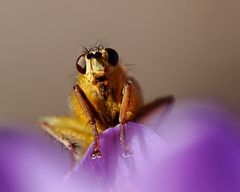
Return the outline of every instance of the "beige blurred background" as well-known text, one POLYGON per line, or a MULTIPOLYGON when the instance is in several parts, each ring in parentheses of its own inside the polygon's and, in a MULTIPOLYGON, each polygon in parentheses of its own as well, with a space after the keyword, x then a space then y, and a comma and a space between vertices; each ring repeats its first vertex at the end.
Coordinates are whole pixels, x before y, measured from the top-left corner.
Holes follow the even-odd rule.
POLYGON ((240 77, 240 0, 150 0, 146 1, 136 0, 94 0, 90 1, 76 0, 43 0, 39 1, 29 0, 1 0, 0 5, 0 94, 0 123, 9 123, 17 122, 34 124, 40 116, 54 114, 68 114, 68 97, 73 85, 73 76, 76 72, 75 62, 81 50, 81 45, 89 46, 94 44, 97 40, 101 40, 117 50, 123 60, 131 66, 131 73, 141 84, 146 100, 151 100, 159 96, 171 93, 179 99, 191 97, 209 97, 218 98, 240 109, 240 91, 239 87, 240 77))

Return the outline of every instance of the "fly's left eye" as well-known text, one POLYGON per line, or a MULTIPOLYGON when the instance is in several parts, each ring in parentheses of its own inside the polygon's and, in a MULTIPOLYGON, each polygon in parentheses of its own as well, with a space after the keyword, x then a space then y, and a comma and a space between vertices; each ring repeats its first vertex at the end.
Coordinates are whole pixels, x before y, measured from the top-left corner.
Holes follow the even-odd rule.
POLYGON ((114 49, 110 48, 105 48, 105 50, 107 53, 108 61, 112 66, 116 66, 118 63, 119 58, 118 54, 114 49))
POLYGON ((76 66, 79 72, 83 74, 87 73, 86 72, 86 62, 85 57, 86 56, 83 55, 79 56, 78 60, 77 58, 76 66))
POLYGON ((96 52, 95 55, 96 60, 97 58, 101 58, 102 57, 102 53, 100 52, 96 52))

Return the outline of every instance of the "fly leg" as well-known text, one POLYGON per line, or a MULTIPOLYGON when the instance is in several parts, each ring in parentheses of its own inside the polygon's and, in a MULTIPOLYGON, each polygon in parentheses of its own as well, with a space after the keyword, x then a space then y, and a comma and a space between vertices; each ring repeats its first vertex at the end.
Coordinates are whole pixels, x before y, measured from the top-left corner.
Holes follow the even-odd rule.
POLYGON ((132 117, 134 112, 132 110, 134 107, 134 103, 131 101, 134 101, 130 98, 133 98, 135 93, 133 81, 129 80, 124 84, 123 91, 123 96, 120 111, 119 121, 120 123, 120 140, 123 150, 123 154, 121 154, 125 157, 127 157, 132 154, 131 148, 130 150, 128 146, 128 145, 126 141, 125 132, 125 123, 127 123, 132 117))
POLYGON ((70 170, 73 170, 75 166, 75 160, 76 162, 75 156, 75 152, 74 147, 71 143, 69 147, 68 147, 70 154, 71 161, 70 170))
POLYGON ((75 85, 74 88, 75 93, 79 103, 82 108, 83 112, 86 116, 90 125, 91 125, 93 134, 94 134, 94 149, 92 155, 92 159, 101 158, 101 153, 99 149, 100 145, 99 144, 99 136, 94 118, 90 108, 86 101, 86 100, 83 95, 84 94, 79 85, 75 85))

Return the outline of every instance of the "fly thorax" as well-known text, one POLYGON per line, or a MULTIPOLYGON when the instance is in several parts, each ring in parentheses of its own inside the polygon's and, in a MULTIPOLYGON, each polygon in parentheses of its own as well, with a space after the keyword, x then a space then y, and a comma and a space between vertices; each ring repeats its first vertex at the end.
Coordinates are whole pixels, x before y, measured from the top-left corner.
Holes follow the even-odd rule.
POLYGON ((108 95, 109 97, 110 92, 109 85, 108 87, 108 82, 106 81, 102 81, 104 82, 98 82, 97 84, 101 97, 105 100, 107 100, 108 95))

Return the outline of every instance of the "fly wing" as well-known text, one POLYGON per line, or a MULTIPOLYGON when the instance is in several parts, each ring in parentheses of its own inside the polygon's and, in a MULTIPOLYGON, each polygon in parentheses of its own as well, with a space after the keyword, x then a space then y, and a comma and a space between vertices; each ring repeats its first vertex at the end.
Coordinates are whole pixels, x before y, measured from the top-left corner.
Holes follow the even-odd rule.
POLYGON ((93 135, 91 130, 91 126, 85 120, 85 122, 80 119, 70 117, 62 116, 51 116, 49 117, 44 117, 40 119, 40 124, 43 129, 49 134, 54 137, 57 141, 61 142, 66 148, 70 149, 74 149, 75 157, 76 159, 80 159, 83 155, 93 140, 93 135))
POLYGON ((175 99, 174 96, 170 95, 162 97, 161 97, 153 101, 148 104, 143 106, 137 114, 135 119, 136 121, 137 122, 145 125, 151 128, 154 128, 156 119, 162 118, 167 112, 170 108, 170 106, 174 103, 175 99))

